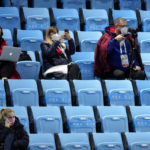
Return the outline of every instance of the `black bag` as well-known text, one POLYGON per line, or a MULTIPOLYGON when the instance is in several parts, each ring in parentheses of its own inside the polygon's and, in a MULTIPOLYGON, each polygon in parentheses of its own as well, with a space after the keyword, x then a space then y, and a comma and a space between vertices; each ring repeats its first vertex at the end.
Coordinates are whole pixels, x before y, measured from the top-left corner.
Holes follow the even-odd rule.
POLYGON ((28 51, 22 51, 21 53, 18 61, 31 61, 32 60, 28 53, 26 52, 28 51))

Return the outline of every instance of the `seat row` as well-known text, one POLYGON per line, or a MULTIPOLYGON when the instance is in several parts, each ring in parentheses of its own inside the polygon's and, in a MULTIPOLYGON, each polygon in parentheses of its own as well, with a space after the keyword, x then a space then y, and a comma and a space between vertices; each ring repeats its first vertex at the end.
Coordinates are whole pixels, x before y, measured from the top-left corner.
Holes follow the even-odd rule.
POLYGON ((15 7, 0 7, 0 24, 3 28, 10 29, 12 33, 14 28, 30 30, 45 30, 51 25, 56 25, 61 30, 68 29, 72 31, 76 30, 89 31, 104 31, 104 28, 109 25, 112 25, 115 19, 119 17, 123 17, 123 18, 127 19, 128 26, 134 28, 139 28, 140 32, 141 31, 147 32, 150 31, 149 22, 150 15, 149 11, 139 10, 140 11, 130 10, 115 10, 110 9, 108 13, 105 9, 78 9, 80 10, 72 9, 67 9, 49 8, 51 9, 45 8, 33 8, 23 7, 19 8, 15 7))
POLYGON ((148 98, 150 94, 150 80, 141 80, 143 81, 138 80, 134 81, 124 80, 104 80, 100 82, 99 80, 75 80, 71 81, 63 80, 40 80, 36 81, 31 79, 14 80, 9 79, 4 81, 4 85, 0 80, 0 85, 1 89, 0 90, 1 94, 0 101, 0 106, 57 106, 71 106, 69 105, 76 106, 97 106, 120 105, 124 106, 131 105, 129 106, 140 105, 150 105, 150 102, 148 98))

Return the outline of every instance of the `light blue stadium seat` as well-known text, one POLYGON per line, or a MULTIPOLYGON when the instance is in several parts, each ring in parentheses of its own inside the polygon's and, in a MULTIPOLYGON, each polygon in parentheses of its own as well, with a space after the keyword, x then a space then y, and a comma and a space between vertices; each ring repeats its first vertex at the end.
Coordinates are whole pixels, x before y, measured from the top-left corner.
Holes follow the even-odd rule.
POLYGON ((76 9, 63 9, 53 8, 54 17, 56 24, 56 25, 59 29, 60 30, 68 29, 72 31, 76 30, 80 30, 80 24, 78 12, 76 9))
POLYGON ((32 61, 36 61, 35 51, 34 53, 34 51, 27 51, 27 53, 30 57, 32 61))
POLYGON ((67 122, 69 129, 70 132, 73 133, 83 133, 92 132, 96 132, 96 124, 94 116, 93 110, 91 106, 66 106, 64 107, 66 114, 67 122))
POLYGON ((104 31, 105 27, 109 25, 108 19, 108 15, 106 10, 102 9, 83 9, 83 15, 85 24, 84 29, 86 31, 104 31), (99 15, 100 14, 102 15, 99 15))
POLYGON ((149 0, 145 0, 146 6, 146 10, 150 10, 150 1, 149 0))
POLYGON ((25 79, 17 80, 13 79, 9 79, 8 81, 10 89, 11 99, 11 103, 15 106, 35 106, 39 105, 37 85, 35 80, 29 80, 25 79))
POLYGON ((71 56, 73 62, 77 63, 79 65, 82 77, 82 79, 94 79, 94 52, 76 52, 75 54, 71 56))
POLYGON ((149 105, 150 107, 150 100, 149 102, 150 92, 150 80, 143 80, 139 81, 141 80, 136 80, 136 83, 139 96, 140 101, 140 105, 145 105, 145 106, 149 105))
POLYGON ((142 133, 143 132, 139 133, 131 133, 127 132, 129 133, 125 133, 127 140, 129 150, 149 150, 150 148, 150 139, 149 141, 150 137, 150 132, 142 133))
POLYGON ((137 132, 150 132, 150 113, 149 109, 150 111, 150 106, 130 106, 130 109, 133 123, 134 131, 137 132))
POLYGON ((72 104, 71 99, 71 94, 69 84, 70 83, 66 80, 41 80, 42 88, 43 88, 44 98, 44 104, 49 105, 59 106, 70 105, 72 104))
POLYGON ((150 42, 150 32, 138 32, 137 36, 138 42, 140 48, 140 52, 143 53, 150 53, 150 48, 149 50, 150 42))
POLYGON ((147 78, 150 79, 150 58, 149 60, 150 56, 150 52, 148 53, 141 53, 141 56, 144 67, 147 78))
POLYGON ((55 106, 39 107, 32 106, 31 108, 32 110, 34 121, 35 131, 38 133, 56 133, 63 132, 62 121, 61 115, 59 107, 55 106))
POLYGON ((8 29, 3 29, 3 37, 7 42, 8 46, 13 46, 13 41, 11 31, 8 29))
POLYGON ((19 12, 18 8, 14 7, 0 7, 0 26, 5 29, 10 29, 11 33, 13 33, 13 29, 15 28, 19 28, 20 30, 20 21, 19 12))
POLYGON ((26 24, 25 25, 25 29, 30 30, 34 29, 35 30, 47 30, 47 29, 50 25, 50 19, 49 12, 47 8, 33 8, 23 7, 23 11, 25 19, 26 24))
POLYGON ((137 1, 129 0, 120 0, 120 9, 131 10, 141 9, 141 0, 135 0, 137 1))
POLYGON ((21 50, 30 51, 38 51, 36 50, 40 51, 41 50, 40 45, 43 41, 43 35, 42 31, 38 30, 19 30, 21 29, 17 30, 17 41, 18 45, 23 49, 21 50))
POLYGON ((80 48, 81 52, 94 52, 98 41, 102 35, 102 33, 100 32, 83 31, 77 31, 79 40, 80 48))
POLYGON ((140 13, 142 24, 142 28, 144 32, 150 32, 150 11, 145 11, 141 10, 139 11, 140 13))
POLYGON ((110 8, 114 8, 114 0, 104 0, 106 1, 102 0, 91 0, 91 8, 94 9, 103 9, 108 10, 110 8))
POLYGON ((135 104, 134 99, 134 94, 132 85, 130 81, 128 80, 105 80, 106 84, 106 87, 108 96, 108 100, 111 106, 112 105, 123 105, 121 106, 133 105, 135 104))
POLYGON ((77 97, 77 101, 78 105, 92 106, 103 105, 103 93, 100 81, 96 80, 73 80, 73 82, 74 84, 77 97))
POLYGON ((1 79, 0 82, 0 106, 6 106, 6 95, 4 85, 1 79))
POLYGON ((38 133, 40 134, 29 134, 29 140, 30 138, 29 146, 28 150, 56 150, 55 142, 54 140, 54 136, 51 134, 45 134, 47 133, 42 134, 38 133))
POLYGON ((7 7, 11 6, 20 7, 26 6, 27 8, 28 4, 28 0, 11 0, 12 1, 12 5, 10 2, 10 0, 3 0, 2 1, 3 6, 7 7))
POLYGON ((33 0, 33 7, 36 8, 56 8, 57 4, 57 0, 33 0))
POLYGON ((93 133, 94 144, 95 146, 95 150, 124 150, 122 141, 120 133, 93 133))
POLYGON ((62 0, 63 8, 76 8, 74 9, 82 8, 86 8, 86 0, 62 0))
POLYGON ((59 137, 61 145, 61 149, 64 150, 78 150, 76 149, 83 150, 91 150, 89 142, 88 135, 85 133, 70 133, 68 134, 62 133, 57 134, 59 135, 59 137))
POLYGON ((127 19, 127 21, 128 27, 135 28, 139 27, 138 26, 137 17, 136 16, 136 12, 133 10, 112 10, 113 19, 115 20, 116 18, 121 17, 127 19))
POLYGON ((128 121, 126 111, 124 106, 100 106, 96 107, 98 108, 98 113, 99 111, 100 118, 102 125, 102 131, 105 132, 128 132, 128 121))
POLYGON ((16 63, 16 69, 20 75, 21 77, 21 79, 33 79, 37 80, 39 78, 40 66, 41 68, 40 62, 32 61, 20 61, 16 63))

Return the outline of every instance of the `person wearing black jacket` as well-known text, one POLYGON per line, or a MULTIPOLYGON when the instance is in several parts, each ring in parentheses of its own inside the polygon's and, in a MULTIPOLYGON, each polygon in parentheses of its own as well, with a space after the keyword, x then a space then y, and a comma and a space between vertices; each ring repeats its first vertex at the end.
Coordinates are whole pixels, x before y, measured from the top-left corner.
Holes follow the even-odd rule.
POLYGON ((20 122, 18 118, 14 115, 14 111, 12 109, 6 108, 5 109, 1 109, 0 114, 0 150, 27 150, 29 142, 29 137, 26 131, 25 131, 23 126, 20 122))

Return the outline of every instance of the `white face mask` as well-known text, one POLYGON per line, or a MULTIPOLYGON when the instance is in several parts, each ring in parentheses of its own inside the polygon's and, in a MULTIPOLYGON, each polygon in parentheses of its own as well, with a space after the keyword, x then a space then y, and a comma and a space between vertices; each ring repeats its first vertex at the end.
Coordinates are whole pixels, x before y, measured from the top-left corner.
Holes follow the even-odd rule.
POLYGON ((120 29, 121 33, 121 34, 126 35, 128 34, 128 28, 126 27, 124 27, 120 29))
POLYGON ((56 33, 57 34, 53 34, 51 38, 52 38, 53 41, 56 41, 59 37, 60 36, 56 33))

